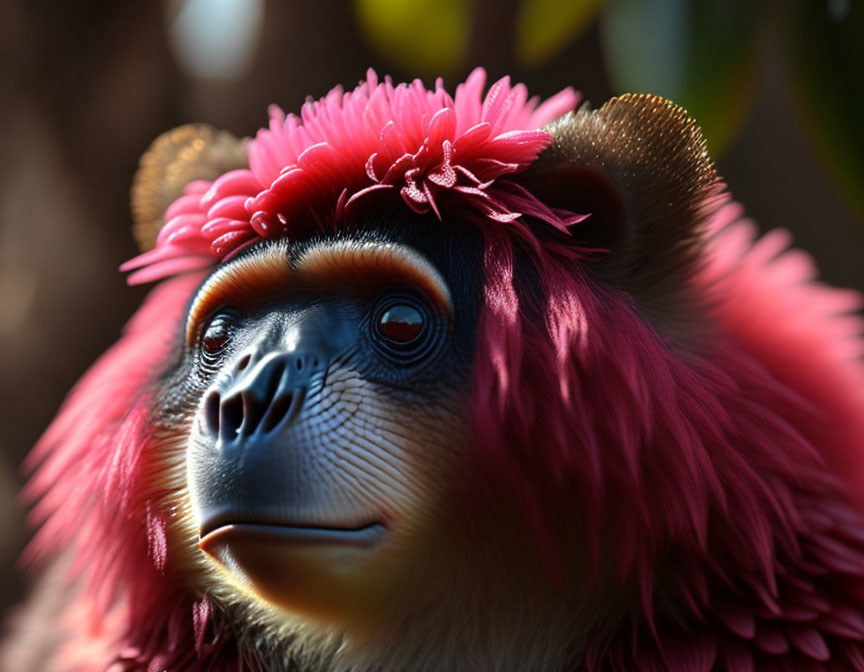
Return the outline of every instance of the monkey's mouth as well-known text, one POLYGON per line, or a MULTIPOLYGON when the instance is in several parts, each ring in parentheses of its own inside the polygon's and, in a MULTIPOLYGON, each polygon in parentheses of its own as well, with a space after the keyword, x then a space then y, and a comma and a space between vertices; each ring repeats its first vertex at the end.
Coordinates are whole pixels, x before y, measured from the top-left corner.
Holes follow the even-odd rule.
POLYGON ((383 543, 387 531, 384 525, 377 521, 354 526, 324 525, 272 520, 258 521, 234 517, 230 519, 221 516, 201 526, 199 548, 236 578, 243 587, 267 602, 289 608, 302 608, 304 591, 310 590, 315 595, 328 595, 346 573, 360 579, 383 543))
POLYGON ((202 550, 214 556, 219 555, 219 549, 233 542, 286 543, 290 544, 371 547, 381 542, 386 534, 386 527, 381 522, 372 522, 356 526, 328 526, 288 523, 258 522, 247 522, 223 520, 217 520, 203 524, 200 533, 199 546, 202 550))

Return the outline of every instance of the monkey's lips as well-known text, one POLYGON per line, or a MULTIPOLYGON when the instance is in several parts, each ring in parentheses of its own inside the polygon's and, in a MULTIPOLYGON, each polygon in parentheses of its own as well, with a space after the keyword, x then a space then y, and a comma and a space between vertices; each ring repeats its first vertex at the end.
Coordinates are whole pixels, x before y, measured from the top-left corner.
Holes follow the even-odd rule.
POLYGON ((204 551, 218 559, 222 549, 229 545, 238 543, 245 544, 277 543, 300 544, 341 545, 362 547, 375 545, 381 541, 386 533, 384 525, 376 521, 355 527, 327 526, 316 526, 300 524, 285 524, 232 522, 223 524, 209 525, 202 528, 199 546, 204 551))
POLYGON ((202 529, 199 547, 232 574, 241 585, 269 603, 292 609, 313 611, 331 603, 339 604, 340 596, 360 585, 384 540, 388 531, 382 523, 374 522, 353 527, 330 527, 317 525, 219 521, 202 529))

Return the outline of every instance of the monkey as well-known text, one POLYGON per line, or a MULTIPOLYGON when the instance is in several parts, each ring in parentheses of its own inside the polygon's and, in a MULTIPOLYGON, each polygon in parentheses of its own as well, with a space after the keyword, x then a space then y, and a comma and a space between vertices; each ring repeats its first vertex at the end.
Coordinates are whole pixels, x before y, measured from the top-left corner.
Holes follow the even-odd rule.
POLYGON ((143 253, 122 267, 132 283, 158 282, 115 344, 80 381, 26 463, 36 534, 23 559, 46 577, 12 622, 4 663, 16 670, 370 671, 375 670, 864 670, 864 377, 859 294, 817 284, 812 262, 778 230, 761 237, 724 188, 696 122, 671 101, 647 94, 624 94, 593 110, 568 88, 541 104, 505 77, 485 91, 485 71, 477 69, 450 95, 439 79, 433 88, 378 79, 373 71, 351 92, 338 87, 294 116, 271 107, 269 125, 245 141, 205 125, 185 125, 158 138, 142 158, 132 189, 134 232, 143 253))

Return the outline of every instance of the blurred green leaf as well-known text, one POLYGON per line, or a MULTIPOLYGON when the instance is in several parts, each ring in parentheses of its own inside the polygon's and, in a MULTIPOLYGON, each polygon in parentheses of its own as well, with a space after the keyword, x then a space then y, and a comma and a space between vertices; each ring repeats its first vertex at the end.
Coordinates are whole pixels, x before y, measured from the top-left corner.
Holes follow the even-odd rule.
POLYGON ((450 74, 458 70, 463 64, 467 48, 470 23, 470 3, 466 0, 354 0, 355 9, 362 31, 379 53, 398 63, 404 69, 427 75, 439 75, 450 74))
POLYGON ((538 67, 554 57, 572 40, 580 34, 595 16, 603 0, 521 0, 516 28, 516 54, 520 63, 527 67, 538 67))
POLYGON ((859 217, 864 219, 864 5, 852 0, 791 0, 784 6, 787 12, 785 30, 786 45, 790 58, 797 102, 818 154, 822 157, 837 186, 856 210, 859 217))
POLYGON ((714 154, 721 152, 735 137, 752 109, 756 96, 755 39, 762 3, 754 0, 611 0, 605 6, 601 20, 603 44, 608 72, 617 92, 648 92, 664 96, 685 107, 700 125, 714 154))

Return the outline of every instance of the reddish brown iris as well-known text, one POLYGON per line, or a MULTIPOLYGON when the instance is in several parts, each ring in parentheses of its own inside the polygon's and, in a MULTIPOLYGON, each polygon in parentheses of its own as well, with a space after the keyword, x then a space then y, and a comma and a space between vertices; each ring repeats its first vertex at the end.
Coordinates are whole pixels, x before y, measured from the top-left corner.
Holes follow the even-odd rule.
POLYGON ((409 305, 400 304, 387 309, 380 317, 378 323, 378 331, 385 338, 398 343, 409 343, 419 336, 423 328, 424 322, 423 316, 419 310, 409 305))

